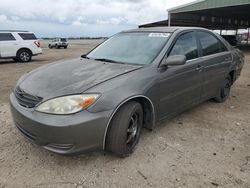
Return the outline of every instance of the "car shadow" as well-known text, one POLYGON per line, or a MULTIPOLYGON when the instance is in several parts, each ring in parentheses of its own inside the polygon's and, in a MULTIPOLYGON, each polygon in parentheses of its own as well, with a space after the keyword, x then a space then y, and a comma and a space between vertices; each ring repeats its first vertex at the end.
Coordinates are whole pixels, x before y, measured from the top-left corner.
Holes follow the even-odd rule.
POLYGON ((17 62, 12 59, 1 59, 0 61, 0 65, 3 64, 17 63, 19 62, 17 62))

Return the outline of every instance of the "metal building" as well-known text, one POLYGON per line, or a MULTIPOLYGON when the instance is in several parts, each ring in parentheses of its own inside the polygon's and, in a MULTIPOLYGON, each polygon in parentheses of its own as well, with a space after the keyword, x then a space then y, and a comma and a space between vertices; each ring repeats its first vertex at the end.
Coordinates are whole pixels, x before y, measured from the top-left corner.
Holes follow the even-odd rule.
POLYGON ((230 30, 245 29, 250 27, 250 0, 199 0, 192 3, 187 4, 183 6, 178 7, 168 10, 168 20, 158 21, 160 22, 151 23, 138 26, 140 27, 144 27, 167 26, 191 26, 202 27, 207 28, 213 30, 230 30))

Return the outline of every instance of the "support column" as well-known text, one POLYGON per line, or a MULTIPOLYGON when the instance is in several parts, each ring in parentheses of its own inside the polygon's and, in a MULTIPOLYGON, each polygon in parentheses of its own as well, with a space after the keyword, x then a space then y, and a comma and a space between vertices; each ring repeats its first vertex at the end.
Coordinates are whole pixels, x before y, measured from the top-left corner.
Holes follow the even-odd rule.
POLYGON ((250 37, 250 29, 248 28, 247 43, 248 45, 249 43, 250 38, 249 40, 250 37))
POLYGON ((171 15, 168 11, 168 25, 170 28, 171 24, 171 15))

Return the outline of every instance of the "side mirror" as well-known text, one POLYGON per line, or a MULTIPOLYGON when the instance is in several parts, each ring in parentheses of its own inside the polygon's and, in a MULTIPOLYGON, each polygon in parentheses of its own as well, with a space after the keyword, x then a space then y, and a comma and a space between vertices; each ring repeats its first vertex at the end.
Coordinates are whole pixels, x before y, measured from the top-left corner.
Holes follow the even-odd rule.
POLYGON ((170 56, 163 62, 162 62, 160 66, 162 67, 166 67, 170 65, 173 66, 180 65, 184 65, 186 62, 186 56, 182 55, 172 55, 174 56, 170 56))

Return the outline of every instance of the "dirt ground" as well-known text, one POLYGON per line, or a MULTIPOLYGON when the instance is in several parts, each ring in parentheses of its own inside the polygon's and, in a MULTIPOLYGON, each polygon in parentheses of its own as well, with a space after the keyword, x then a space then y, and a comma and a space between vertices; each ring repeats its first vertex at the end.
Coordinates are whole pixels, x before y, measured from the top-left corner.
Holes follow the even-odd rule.
POLYGON ((15 128, 11 118, 8 102, 8 97, 20 76, 33 69, 56 60, 78 57, 99 43, 100 41, 85 40, 87 41, 76 41, 67 49, 46 49, 47 42, 43 42, 44 50, 42 55, 34 57, 33 62, 25 64, 16 63, 10 60, 0 61, 0 188, 9 187, 84 187, 165 187, 169 188, 176 187, 194 188, 205 187, 215 187, 250 188, 250 182, 250 59, 250 50, 246 51, 246 63, 241 77, 233 86, 229 100, 223 104, 219 104, 209 101, 189 111, 182 114, 171 120, 165 121, 151 132, 144 131, 135 153, 129 157, 122 159, 103 153, 93 153, 71 157, 61 156, 47 151, 27 141, 15 128))

